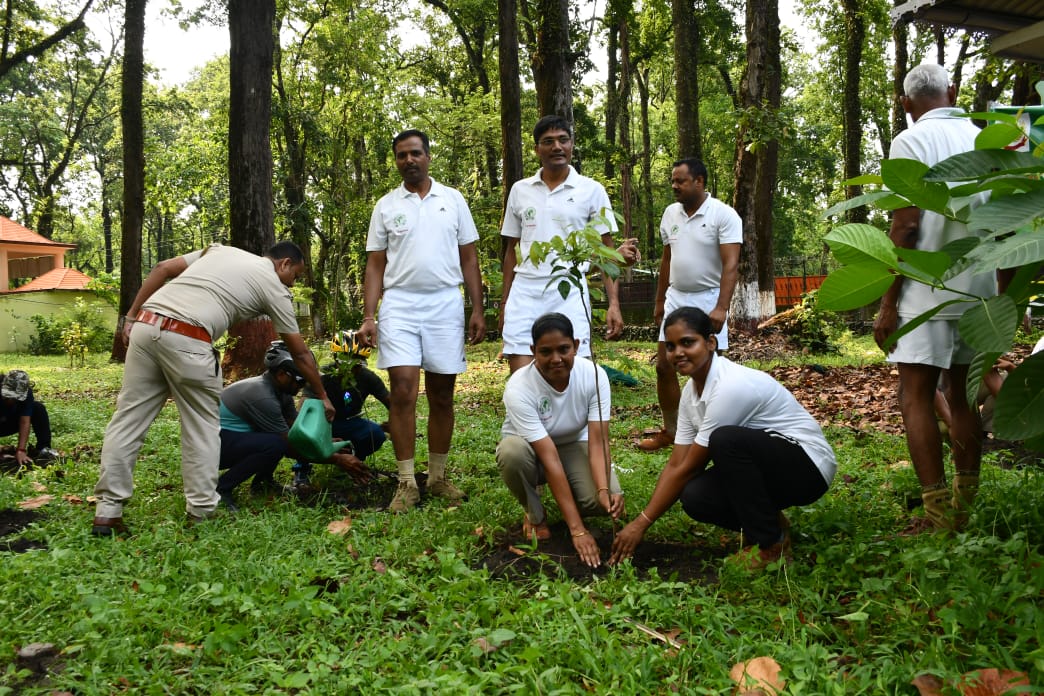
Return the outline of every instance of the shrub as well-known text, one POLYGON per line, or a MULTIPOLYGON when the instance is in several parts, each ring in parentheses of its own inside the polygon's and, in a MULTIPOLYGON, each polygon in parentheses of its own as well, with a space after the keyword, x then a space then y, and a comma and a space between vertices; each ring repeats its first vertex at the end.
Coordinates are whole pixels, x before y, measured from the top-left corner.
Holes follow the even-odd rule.
POLYGON ((72 360, 74 351, 82 357, 88 352, 105 352, 110 348, 113 338, 113 329, 106 324, 102 309, 79 298, 71 309, 60 315, 51 316, 35 315, 29 318, 36 328, 36 335, 29 339, 29 352, 35 355, 58 354, 68 353, 72 360))

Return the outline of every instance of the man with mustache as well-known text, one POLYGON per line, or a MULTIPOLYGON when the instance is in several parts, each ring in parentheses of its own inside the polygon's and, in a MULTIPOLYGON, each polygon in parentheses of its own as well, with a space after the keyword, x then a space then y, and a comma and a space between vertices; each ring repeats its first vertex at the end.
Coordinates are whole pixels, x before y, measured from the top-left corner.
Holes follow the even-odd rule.
MULTIPOLYGON (((667 207, 661 219, 660 232, 664 244, 654 311, 654 322, 661 324, 665 316, 674 310, 686 306, 698 307, 708 315, 717 340, 717 350, 728 349, 727 315, 738 277, 739 256, 743 237, 742 222, 734 209, 713 197, 706 191, 707 169, 702 161, 693 157, 675 161, 670 182, 677 202, 667 207)), ((656 365, 658 399, 664 422, 660 431, 640 441, 638 445, 641 450, 651 452, 673 445, 677 426, 680 392, 675 370, 666 356, 664 331, 661 325, 656 365)))
POLYGON ((462 500, 465 494, 446 479, 445 471, 454 423, 453 400, 456 375, 465 371, 463 299, 459 287, 464 282, 473 308, 467 325, 469 343, 476 344, 484 339, 483 290, 475 243, 479 236, 466 201, 459 192, 432 179, 428 172, 431 161, 429 137, 420 130, 406 130, 392 139, 395 162, 403 184, 381 198, 373 210, 367 241, 367 260, 364 283, 364 319, 358 333, 364 346, 379 347, 377 367, 388 371, 390 386, 389 430, 397 463, 399 486, 388 509, 399 514, 415 507, 420 497, 415 475, 416 408, 420 372, 423 367, 428 405, 428 493, 455 502, 462 500), (380 324, 375 320, 380 299, 380 324))

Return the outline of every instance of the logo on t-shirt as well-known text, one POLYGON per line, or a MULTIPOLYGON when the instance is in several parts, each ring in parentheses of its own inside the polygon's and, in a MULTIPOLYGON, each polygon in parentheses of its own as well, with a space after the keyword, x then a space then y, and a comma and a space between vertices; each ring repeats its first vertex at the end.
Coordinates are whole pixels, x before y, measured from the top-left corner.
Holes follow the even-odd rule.
POLYGON ((535 207, 530 206, 525 209, 522 214, 522 217, 524 221, 530 222, 536 219, 536 211, 535 207))
POLYGON ((539 401, 538 406, 538 414, 542 423, 546 423, 549 422, 552 416, 552 408, 550 399, 546 396, 542 396, 539 401))
POLYGON ((393 218, 393 222, 394 226, 398 228, 402 228, 406 226, 407 222, 407 216, 403 213, 399 213, 393 218))

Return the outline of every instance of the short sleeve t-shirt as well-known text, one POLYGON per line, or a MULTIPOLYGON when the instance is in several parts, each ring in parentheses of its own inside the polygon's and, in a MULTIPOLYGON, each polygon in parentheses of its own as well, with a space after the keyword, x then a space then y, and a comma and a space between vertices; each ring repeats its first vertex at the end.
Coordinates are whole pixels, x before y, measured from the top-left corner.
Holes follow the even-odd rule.
POLYGON ((791 393, 768 374, 732 362, 720 356, 715 356, 712 361, 702 395, 697 394, 692 380, 688 381, 682 391, 675 443, 681 445, 697 444, 708 448, 711 435, 718 427, 732 425, 778 433, 796 442, 820 471, 829 486, 836 471, 836 458, 818 423, 797 401, 791 393))
POLYGON ((547 278, 551 276, 552 258, 546 259, 539 267, 526 260, 534 241, 546 242, 556 237, 563 237, 576 230, 581 229, 599 216, 604 216, 608 224, 600 227, 602 233, 614 232, 617 228, 609 198, 603 186, 594 180, 579 174, 570 166, 569 174, 564 182, 552 191, 541 179, 541 169, 534 175, 516 182, 509 193, 501 232, 502 236, 521 240, 515 275, 536 279, 547 278))
POLYGON ((722 271, 720 245, 729 243, 742 244, 743 240, 742 222, 734 209, 722 202, 708 195, 697 211, 691 216, 687 215, 681 202, 677 202, 667 207, 661 219, 660 232, 663 245, 671 247, 670 285, 679 291, 693 293, 720 288, 722 271))
MULTIPOLYGON (((975 139, 979 131, 968 118, 958 116, 964 111, 954 108, 939 108, 923 114, 912 127, 899 134, 892 143, 888 159, 912 159, 932 166, 954 155, 975 149, 975 139)), ((976 234, 965 225, 933 212, 921 210, 916 249, 936 252, 951 241, 976 234)), ((899 316, 909 319, 917 316, 949 300, 962 298, 958 294, 933 288, 917 282, 903 282, 897 306, 899 316)), ((945 282, 950 287, 986 297, 996 295, 996 283, 993 273, 972 274, 969 270, 945 282)), ((960 317, 971 305, 967 302, 946 306, 936 315, 935 319, 952 319, 960 317)), ((989 199, 985 193, 952 202, 955 210, 965 206, 977 207, 989 199)))
POLYGON ((297 417, 293 397, 278 390, 268 373, 259 376, 245 379, 229 385, 222 391, 220 402, 220 423, 223 430, 238 432, 289 433, 291 422, 297 417))
POLYGON ((609 382, 604 370, 583 357, 576 357, 567 388, 561 392, 554 389, 537 370, 535 362, 516 371, 508 380, 503 398, 507 414, 502 429, 502 436, 516 435, 531 443, 549 436, 557 446, 588 440, 588 422, 609 421, 611 402, 609 382), (596 392, 596 373, 598 384, 596 392))
MULTIPOLYGON (((335 420, 345 420, 356 416, 361 413, 366 398, 372 395, 383 402, 389 398, 388 390, 381 377, 363 365, 357 368, 352 381, 343 381, 334 373, 332 364, 323 368, 322 381, 326 394, 335 408, 335 420)), ((306 385, 304 392, 306 396, 314 397, 312 390, 306 385)))
POLYGON ((269 316, 277 333, 299 333, 289 289, 280 281, 271 260, 234 247, 212 245, 205 250, 191 253, 182 257, 188 264, 188 268, 156 291, 143 305, 144 309, 200 326, 215 340, 226 333, 229 327, 241 321, 263 315, 269 316))
POLYGON ((386 262, 383 284, 385 290, 394 289, 422 292, 461 286, 463 279, 458 247, 475 242, 479 235, 466 201, 458 191, 433 180, 428 194, 423 198, 401 185, 381 198, 372 212, 366 247, 367 252, 386 251, 386 262))

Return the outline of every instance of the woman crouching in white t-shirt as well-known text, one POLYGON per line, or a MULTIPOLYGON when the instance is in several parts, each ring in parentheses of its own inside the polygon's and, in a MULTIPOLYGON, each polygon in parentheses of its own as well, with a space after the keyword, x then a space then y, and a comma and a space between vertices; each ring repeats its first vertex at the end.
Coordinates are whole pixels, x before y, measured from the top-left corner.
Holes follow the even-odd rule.
POLYGON ((570 320, 561 313, 549 313, 538 318, 532 326, 533 362, 515 372, 508 380, 503 397, 506 416, 496 454, 502 478, 510 491, 524 508, 523 535, 547 540, 551 534, 538 488, 542 483, 548 485, 572 536, 574 546, 583 562, 597 568, 601 563, 598 545, 584 525, 583 516, 610 514, 616 520, 624 510, 623 495, 615 474, 607 472, 610 401, 609 383, 604 370, 576 354, 578 346, 570 320))
POLYGON ((744 533, 746 543, 756 544, 733 557, 744 566, 757 569, 790 554, 789 523, 781 511, 790 506, 811 504, 825 493, 836 471, 836 459, 818 424, 784 387, 767 374, 734 363, 715 354, 717 345, 707 313, 690 306, 674 310, 665 320, 665 341, 667 356, 680 374, 690 377, 681 394, 678 426, 673 451, 644 510, 615 537, 610 564, 629 558, 651 524, 679 499, 690 518, 744 533))

